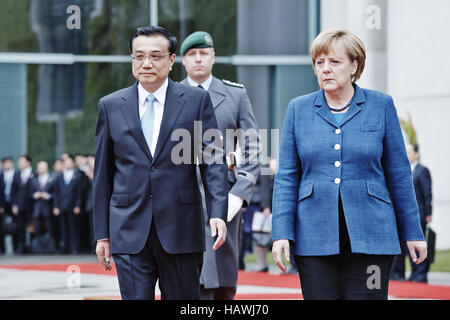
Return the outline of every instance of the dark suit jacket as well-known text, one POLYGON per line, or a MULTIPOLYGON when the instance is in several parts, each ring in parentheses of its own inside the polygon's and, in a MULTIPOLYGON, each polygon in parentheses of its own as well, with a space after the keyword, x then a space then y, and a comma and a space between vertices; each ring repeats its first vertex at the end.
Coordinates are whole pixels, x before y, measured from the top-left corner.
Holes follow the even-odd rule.
POLYGON ((0 208, 4 208, 5 204, 5 199, 4 190, 5 186, 4 181, 3 172, 0 172, 0 208))
MULTIPOLYGON (((202 144, 190 143, 189 157, 190 163, 175 164, 171 157, 173 147, 179 144, 178 140, 172 142, 171 135, 175 129, 183 129, 194 137, 194 121, 202 121, 202 134, 208 129, 217 128, 217 123, 209 94, 201 89, 188 87, 169 80, 161 126, 154 156, 151 155, 143 134, 139 117, 137 83, 130 87, 120 90, 100 99, 95 141, 96 157, 94 177, 94 221, 95 239, 110 238, 111 253, 136 254, 144 248, 153 221, 161 244, 166 251, 172 254, 198 252, 205 250, 204 226, 201 208, 201 198, 196 177, 195 155, 205 149, 211 142, 203 140, 202 144)), ((199 164, 205 191, 209 218, 220 218, 226 221, 227 207, 227 167, 223 156, 222 164, 199 164)))
POLYGON ((413 172, 413 179, 416 198, 419 210, 421 225, 424 227, 426 224, 426 217, 432 214, 432 186, 431 176, 429 170, 424 166, 420 164, 417 164, 413 172))
POLYGON ((34 201, 32 197, 32 184, 33 180, 36 174, 33 170, 29 178, 26 183, 22 183, 20 170, 15 172, 13 185, 11 191, 11 199, 12 205, 17 205, 20 212, 26 212, 31 214, 33 207, 33 203, 34 201))
POLYGON ((54 193, 54 179, 50 177, 46 184, 42 187, 39 182, 38 175, 36 175, 32 182, 31 193, 33 196, 35 192, 46 192, 50 194, 50 199, 46 200, 41 198, 37 199, 38 200, 34 199, 33 217, 47 217, 51 216, 54 193))
POLYGON ((81 182, 82 177, 80 173, 75 169, 71 181, 68 185, 65 185, 64 176, 63 174, 59 174, 54 181, 54 188, 53 190, 54 194, 54 198, 53 206, 63 212, 68 212, 72 213, 75 207, 81 207, 81 182))
MULTIPOLYGON (((0 172, 0 207, 5 207, 6 203, 7 204, 5 195, 5 191, 6 185, 4 181, 4 172, 0 172)), ((18 183, 17 170, 14 175, 10 193, 10 198, 9 203, 11 206, 14 202, 14 199, 17 195, 18 183)))

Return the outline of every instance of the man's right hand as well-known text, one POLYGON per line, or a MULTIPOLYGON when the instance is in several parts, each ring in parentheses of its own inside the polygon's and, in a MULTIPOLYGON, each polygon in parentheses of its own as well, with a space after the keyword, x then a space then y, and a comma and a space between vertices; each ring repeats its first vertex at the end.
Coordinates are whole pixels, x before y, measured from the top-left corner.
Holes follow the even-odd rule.
POLYGON ((99 261, 106 271, 112 271, 111 262, 110 244, 109 240, 97 240, 96 249, 96 254, 97 256, 99 261))
POLYGON ((53 208, 53 213, 55 216, 59 216, 60 212, 59 208, 53 208))
POLYGON ((282 259, 282 255, 284 252, 284 255, 287 261, 290 262, 290 259, 289 240, 285 239, 281 239, 273 242, 272 248, 272 252, 275 262, 282 272, 286 272, 287 267, 285 265, 282 259))
POLYGON ((12 208, 12 213, 17 216, 19 212, 19 210, 17 205, 13 205, 12 208))
POLYGON ((219 218, 211 218, 210 221, 211 235, 214 239, 217 235, 217 238, 213 246, 213 250, 215 251, 221 247, 224 243, 226 239, 227 231, 226 222, 219 218))

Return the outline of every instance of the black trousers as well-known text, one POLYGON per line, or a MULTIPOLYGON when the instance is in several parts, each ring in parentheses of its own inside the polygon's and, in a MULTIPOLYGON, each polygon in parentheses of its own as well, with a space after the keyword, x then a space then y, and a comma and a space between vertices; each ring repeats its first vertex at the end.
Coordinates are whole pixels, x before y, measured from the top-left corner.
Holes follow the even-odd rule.
POLYGON ((393 259, 393 255, 378 255, 351 253, 351 246, 341 200, 339 197, 339 230, 340 254, 325 256, 293 256, 299 272, 302 293, 305 300, 387 300, 388 294, 389 276, 393 259))
POLYGON ((117 269, 120 291, 123 300, 155 300, 155 287, 158 279, 161 292, 161 298, 164 300, 198 300, 200 295, 200 275, 203 259, 203 252, 182 254, 169 254, 162 247, 153 223, 145 246, 142 251, 137 254, 113 254, 113 258, 117 269))
POLYGON ((17 215, 12 214, 13 220, 16 224, 16 231, 14 235, 13 236, 13 242, 14 250, 15 254, 21 254, 25 252, 27 248, 26 247, 26 238, 27 228, 29 224, 30 218, 28 217, 32 216, 26 211, 22 211, 21 209, 17 215))
POLYGON ((234 299, 237 289, 236 287, 221 287, 217 288, 207 289, 202 286, 200 288, 200 300, 234 300, 234 299))
POLYGON ((79 215, 75 215, 72 209, 65 211, 61 211, 59 217, 61 237, 63 242, 62 253, 69 253, 76 254, 79 252, 80 240, 80 233, 81 231, 79 225, 79 215))

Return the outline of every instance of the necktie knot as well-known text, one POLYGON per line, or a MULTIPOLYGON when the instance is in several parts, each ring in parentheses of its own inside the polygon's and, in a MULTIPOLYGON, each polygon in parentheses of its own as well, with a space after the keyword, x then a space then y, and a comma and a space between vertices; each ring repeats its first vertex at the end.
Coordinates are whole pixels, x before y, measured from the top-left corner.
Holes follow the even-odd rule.
POLYGON ((156 99, 154 95, 153 94, 149 94, 146 99, 150 104, 154 102, 156 99))

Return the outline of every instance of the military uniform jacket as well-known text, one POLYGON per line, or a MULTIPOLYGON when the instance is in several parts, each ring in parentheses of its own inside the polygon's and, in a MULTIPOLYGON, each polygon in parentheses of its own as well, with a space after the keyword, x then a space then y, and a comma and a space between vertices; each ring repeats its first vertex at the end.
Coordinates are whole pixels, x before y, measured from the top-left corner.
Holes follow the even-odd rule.
MULTIPOLYGON (((220 80, 214 77, 208 91, 212 101, 218 125, 223 137, 223 146, 227 154, 235 149, 237 140, 242 151, 242 159, 248 159, 237 167, 236 173, 236 182, 230 186, 229 192, 243 199, 244 206, 248 205, 258 177, 260 168, 258 157, 258 145, 259 139, 257 125, 247 93, 243 85, 225 80, 220 80), (244 133, 235 137, 226 134, 227 128, 234 132, 238 128, 244 133)), ((210 237, 209 223, 205 225, 206 237, 206 248, 200 282, 207 289, 222 287, 235 287, 237 279, 240 233, 242 222, 241 216, 239 213, 231 222, 227 222, 227 239, 224 245, 215 252, 212 249, 214 239, 210 237)), ((181 84, 190 85, 186 78, 181 84)))

